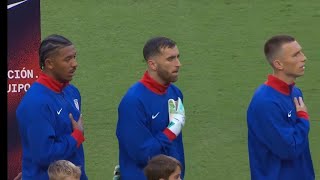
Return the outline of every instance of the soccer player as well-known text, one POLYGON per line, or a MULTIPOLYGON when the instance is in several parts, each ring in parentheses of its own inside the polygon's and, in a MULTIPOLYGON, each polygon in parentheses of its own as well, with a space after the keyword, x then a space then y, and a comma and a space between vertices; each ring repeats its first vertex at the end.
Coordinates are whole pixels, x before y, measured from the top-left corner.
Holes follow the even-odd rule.
POLYGON ((149 161, 147 165, 144 169, 144 173, 147 178, 147 180, 181 180, 181 171, 182 167, 180 162, 176 159, 172 157, 161 154, 154 157, 150 160, 149 161))
MULTIPOLYGON (((177 81, 179 70, 181 66, 178 47, 174 41, 165 37, 154 37, 147 41, 143 49, 143 55, 147 65, 147 69, 141 80, 130 87, 120 102, 118 109, 118 120, 116 132, 119 145, 119 156, 121 180, 146 180, 142 169, 147 165, 148 160, 159 154, 163 154, 171 156, 179 160, 182 164, 182 169, 184 169, 184 151, 181 131, 185 121, 185 113, 183 103, 183 96, 181 91, 172 83, 177 81)), ((184 176, 184 171, 182 170, 181 178, 184 176)))
POLYGON ((303 54, 301 45, 292 37, 288 35, 276 35, 267 40, 264 46, 264 52, 267 60, 273 70, 273 74, 268 75, 267 81, 256 89, 248 108, 247 113, 248 139, 248 146, 251 175, 251 179, 256 180, 313 180, 315 176, 311 156, 308 137, 310 126, 307 108, 304 102, 302 92, 295 84, 296 78, 304 75, 305 70, 306 56, 303 54))
POLYGON ((71 162, 67 160, 59 160, 52 162, 49 166, 47 172, 48 172, 49 180, 80 180, 81 173, 81 169, 80 167, 75 165, 71 162))
POLYGON ((81 98, 79 90, 74 86, 70 84, 77 68, 76 51, 75 47, 71 41, 60 35, 50 35, 42 41, 39 50, 40 67, 42 71, 39 77, 28 90, 22 99, 16 111, 16 114, 19 126, 19 130, 21 137, 23 154, 22 155, 22 179, 26 180, 31 179, 48 179, 47 169, 51 162, 61 159, 69 160, 76 165, 81 167, 81 180, 87 179, 85 171, 84 152, 82 144, 85 139, 83 133, 83 128, 81 112, 81 98))

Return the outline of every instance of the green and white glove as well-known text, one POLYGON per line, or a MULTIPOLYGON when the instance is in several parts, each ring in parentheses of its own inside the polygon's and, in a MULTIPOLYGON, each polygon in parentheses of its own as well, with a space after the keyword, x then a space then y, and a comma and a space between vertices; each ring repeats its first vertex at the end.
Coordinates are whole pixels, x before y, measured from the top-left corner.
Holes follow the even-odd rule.
POLYGON ((185 121, 185 110, 182 102, 180 98, 179 97, 176 103, 173 99, 169 99, 168 101, 169 119, 169 123, 167 127, 164 132, 170 140, 172 140, 176 138, 181 132, 183 125, 184 127, 185 121), (170 132, 167 131, 169 130, 170 132))
POLYGON ((114 171, 114 175, 113 180, 120 180, 121 179, 120 176, 120 166, 118 165, 116 165, 114 171))

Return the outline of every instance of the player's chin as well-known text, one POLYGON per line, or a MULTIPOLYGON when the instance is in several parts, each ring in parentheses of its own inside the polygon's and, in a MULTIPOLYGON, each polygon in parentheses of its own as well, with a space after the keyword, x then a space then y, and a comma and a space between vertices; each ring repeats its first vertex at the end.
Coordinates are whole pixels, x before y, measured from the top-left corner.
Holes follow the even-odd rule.
POLYGON ((295 75, 296 77, 300 77, 304 75, 304 71, 302 72, 300 72, 295 75))
POLYGON ((73 79, 73 75, 69 75, 65 77, 65 81, 69 82, 70 81, 73 79))
POLYGON ((172 76, 171 78, 171 82, 176 82, 178 80, 178 76, 172 76))

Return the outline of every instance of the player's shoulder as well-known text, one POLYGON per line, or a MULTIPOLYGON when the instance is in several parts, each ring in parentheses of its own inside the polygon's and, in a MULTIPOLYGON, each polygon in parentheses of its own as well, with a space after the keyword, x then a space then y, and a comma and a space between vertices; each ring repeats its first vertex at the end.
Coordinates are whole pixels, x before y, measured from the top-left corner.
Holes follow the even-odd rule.
POLYGON ((253 98, 263 99, 264 98, 269 99, 267 98, 277 94, 277 91, 273 91, 275 90, 271 87, 265 84, 260 84, 255 90, 254 89, 253 98))
POLYGON ((126 92, 125 95, 131 95, 135 96, 135 94, 139 94, 143 88, 144 86, 139 81, 137 82, 136 82, 129 87, 126 92))
POLYGON ((137 101, 141 95, 143 91, 143 85, 139 82, 137 82, 133 84, 128 88, 123 97, 122 100, 137 101))
POLYGON ((31 86, 24 95, 19 104, 19 107, 23 107, 36 108, 40 107, 46 104, 51 101, 51 97, 49 93, 48 94, 48 89, 46 88, 42 85, 36 82, 31 85, 31 86), (29 105, 33 104, 32 105, 32 106, 29 105))
POLYGON ((169 88, 171 88, 176 89, 180 91, 180 88, 176 85, 173 83, 172 82, 169 86, 169 88))
POLYGON ((26 98, 30 98, 35 100, 40 99, 45 99, 50 97, 48 88, 47 88, 41 84, 37 82, 36 82, 31 85, 31 86, 27 91, 24 96, 26 98))
POLYGON ((68 84, 65 88, 65 89, 74 91, 78 91, 79 93, 79 90, 76 86, 72 84, 68 84))
POLYGON ((78 89, 74 84, 70 84, 70 83, 65 87, 67 88, 74 89, 78 89))
POLYGON ((249 104, 247 111, 249 113, 258 113, 265 112, 267 108, 271 110, 272 109, 276 109, 280 107, 282 102, 277 99, 267 95, 266 96, 264 95, 255 94, 252 98, 249 104))
POLYGON ((293 93, 298 95, 302 95, 302 91, 299 87, 295 86, 293 86, 292 91, 293 93))
POLYGON ((176 85, 172 83, 169 85, 167 92, 171 94, 171 93, 175 94, 182 99, 183 99, 183 94, 179 87, 176 85))
POLYGON ((255 90, 252 97, 251 104, 253 103, 256 104, 266 104, 273 103, 275 99, 276 94, 273 93, 277 91, 275 91, 270 87, 265 84, 260 84, 255 90))
POLYGON ((72 84, 68 84, 63 90, 64 92, 69 93, 75 94, 80 96, 80 92, 78 88, 74 85, 72 84))

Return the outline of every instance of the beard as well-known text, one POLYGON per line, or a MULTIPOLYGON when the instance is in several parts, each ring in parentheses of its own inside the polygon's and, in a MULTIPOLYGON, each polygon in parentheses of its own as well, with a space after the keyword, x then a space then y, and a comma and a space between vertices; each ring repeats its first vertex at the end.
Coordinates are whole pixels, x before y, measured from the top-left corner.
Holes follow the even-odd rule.
POLYGON ((162 68, 158 68, 158 72, 157 73, 160 78, 166 83, 164 84, 168 84, 172 82, 176 82, 178 79, 178 75, 176 74, 172 74, 174 73, 169 72, 166 70, 162 68))

